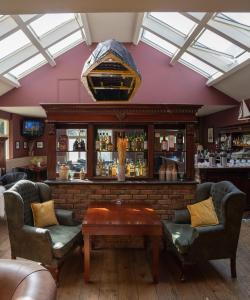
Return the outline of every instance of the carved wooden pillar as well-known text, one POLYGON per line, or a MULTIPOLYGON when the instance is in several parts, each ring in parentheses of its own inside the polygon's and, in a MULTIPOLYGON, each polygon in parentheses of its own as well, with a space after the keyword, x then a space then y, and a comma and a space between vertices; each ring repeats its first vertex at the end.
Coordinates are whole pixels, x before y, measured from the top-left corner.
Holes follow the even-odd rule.
POLYGON ((194 124, 191 123, 186 125, 186 164, 187 172, 186 170, 187 179, 195 180, 194 179, 195 172, 194 168, 194 164, 195 146, 195 139, 194 141, 195 135, 194 136, 195 131, 194 124))
POLYGON ((47 157, 47 176, 49 180, 53 180, 56 179, 56 131, 55 124, 53 123, 47 123, 46 126, 47 126, 48 138, 47 157))
POLYGON ((0 167, 1 171, 6 171, 6 150, 5 152, 6 144, 6 140, 9 138, 5 137, 0 137, 0 167))
POLYGON ((94 170, 96 162, 93 149, 95 149, 94 140, 95 142, 94 131, 94 125, 92 124, 88 124, 87 141, 87 176, 90 178, 94 176, 94 170))

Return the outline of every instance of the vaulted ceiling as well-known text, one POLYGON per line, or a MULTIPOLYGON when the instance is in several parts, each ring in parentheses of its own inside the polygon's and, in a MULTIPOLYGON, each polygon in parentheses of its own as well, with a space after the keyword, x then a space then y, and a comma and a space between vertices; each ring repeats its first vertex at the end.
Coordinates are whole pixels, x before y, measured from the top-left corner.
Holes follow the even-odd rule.
MULTIPOLYGON (((140 42, 144 42, 171 57, 170 63, 173 67, 179 61, 207 78, 207 85, 212 86, 233 98, 239 101, 246 98, 250 98, 250 88, 248 80, 250 76, 250 13, 246 12, 250 9, 249 1, 238 1, 239 6, 235 6, 235 1, 226 1, 230 10, 239 11, 240 6, 245 9, 245 13, 217 13, 209 12, 177 13, 164 11, 164 1, 156 1, 154 5, 159 5, 159 12, 148 13, 144 12, 95 12, 90 8, 84 10, 92 12, 85 13, 41 14, 0 15, 0 96, 12 89, 21 87, 21 78, 41 66, 48 63, 52 67, 56 67, 56 57, 80 43, 92 44, 107 39, 114 38, 121 42, 132 42, 135 46, 140 42)), ((0 7, 0 13, 12 12, 16 13, 20 9, 18 5, 12 8, 3 6, 0 7)), ((30 12, 39 12, 44 11, 41 7, 30 6, 30 12)), ((193 4, 193 11, 197 11, 200 7, 192 1, 187 1, 191 8, 193 4)), ((77 6, 71 6, 71 11, 75 11, 79 2, 72 2, 77 6)), ((25 0, 22 12, 28 12, 25 0)), ((148 1, 149 8, 153 8, 153 2, 148 1)), ((62 1, 62 7, 67 4, 67 1, 62 1)), ((209 1, 210 5, 215 5, 214 1, 209 1)), ((133 11, 138 11, 136 4, 133 11)), ((177 0, 176 5, 181 5, 177 0)), ((101 11, 106 9, 99 7, 101 11)), ((124 10, 121 5, 120 11, 124 10)))

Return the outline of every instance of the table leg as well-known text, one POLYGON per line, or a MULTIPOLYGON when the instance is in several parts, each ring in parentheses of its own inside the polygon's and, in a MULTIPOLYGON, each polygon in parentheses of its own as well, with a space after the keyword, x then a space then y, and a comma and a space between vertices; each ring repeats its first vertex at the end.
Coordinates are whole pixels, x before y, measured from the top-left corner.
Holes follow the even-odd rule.
POLYGON ((84 254, 84 279, 87 284, 89 282, 90 272, 90 235, 88 234, 84 234, 84 248, 83 246, 84 254))
POLYGON ((160 237, 158 236, 151 236, 152 248, 152 271, 153 279, 154 283, 158 283, 159 277, 159 253, 160 241, 160 237))

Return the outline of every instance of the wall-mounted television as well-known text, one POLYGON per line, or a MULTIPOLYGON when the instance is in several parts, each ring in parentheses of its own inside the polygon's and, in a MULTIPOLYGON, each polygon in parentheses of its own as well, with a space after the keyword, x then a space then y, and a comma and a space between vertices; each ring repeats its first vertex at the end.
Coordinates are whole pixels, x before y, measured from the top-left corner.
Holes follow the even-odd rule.
POLYGON ((23 119, 22 130, 22 135, 26 137, 34 138, 42 136, 44 132, 44 121, 39 119, 25 119, 24 121, 23 119))

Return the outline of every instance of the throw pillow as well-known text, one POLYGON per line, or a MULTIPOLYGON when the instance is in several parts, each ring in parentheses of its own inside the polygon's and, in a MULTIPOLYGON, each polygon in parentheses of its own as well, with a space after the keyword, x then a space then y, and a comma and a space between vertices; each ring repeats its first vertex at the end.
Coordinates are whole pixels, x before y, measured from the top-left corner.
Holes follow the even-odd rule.
POLYGON ((191 225, 192 227, 205 226, 215 225, 219 224, 219 223, 215 210, 212 199, 212 197, 210 197, 210 198, 192 205, 187 205, 187 208, 191 216, 191 225))
POLYGON ((58 224, 58 221, 55 214, 54 205, 54 201, 52 200, 41 203, 32 203, 31 205, 33 216, 34 222, 34 226, 37 227, 44 227, 58 224))

